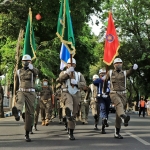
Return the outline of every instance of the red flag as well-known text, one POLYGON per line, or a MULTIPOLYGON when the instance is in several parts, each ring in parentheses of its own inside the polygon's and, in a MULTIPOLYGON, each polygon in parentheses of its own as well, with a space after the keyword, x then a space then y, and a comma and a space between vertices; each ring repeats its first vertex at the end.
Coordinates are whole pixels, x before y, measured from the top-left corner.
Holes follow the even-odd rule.
POLYGON ((118 50, 120 46, 120 45, 117 35, 113 20, 112 14, 113 13, 109 12, 108 24, 107 29, 105 43, 104 53, 103 62, 107 64, 107 65, 111 65, 112 62, 117 55, 118 50))

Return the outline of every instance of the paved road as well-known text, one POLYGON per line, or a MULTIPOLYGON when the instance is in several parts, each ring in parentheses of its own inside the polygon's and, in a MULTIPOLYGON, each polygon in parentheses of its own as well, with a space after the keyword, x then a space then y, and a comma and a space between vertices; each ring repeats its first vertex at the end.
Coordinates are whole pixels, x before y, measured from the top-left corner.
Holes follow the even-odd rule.
POLYGON ((38 126, 39 131, 34 131, 34 135, 30 135, 32 142, 25 142, 24 137, 24 132, 23 121, 16 122, 13 117, 9 117, 0 119, 0 150, 59 150, 80 150, 78 149, 85 150, 142 150, 140 149, 146 150, 150 150, 150 117, 143 118, 139 118, 136 114, 131 114, 131 121, 128 127, 122 127, 121 134, 123 135, 124 139, 121 140, 113 138, 114 130, 114 122, 115 114, 111 113, 109 121, 110 127, 106 130, 108 134, 100 134, 100 130, 97 131, 93 130, 93 124, 94 120, 90 112, 89 119, 89 125, 83 125, 78 121, 76 127, 75 136, 76 140, 72 141, 68 140, 68 136, 64 128, 63 123, 61 126, 58 122, 58 119, 54 119, 54 121, 48 126, 41 126, 41 120, 38 126))

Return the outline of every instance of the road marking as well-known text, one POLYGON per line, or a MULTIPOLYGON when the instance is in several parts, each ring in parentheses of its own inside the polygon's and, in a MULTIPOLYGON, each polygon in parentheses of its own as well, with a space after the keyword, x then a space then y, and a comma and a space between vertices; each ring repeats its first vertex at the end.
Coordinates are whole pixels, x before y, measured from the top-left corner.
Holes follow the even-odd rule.
POLYGON ((140 142, 144 144, 145 145, 150 145, 150 143, 149 143, 141 138, 129 132, 126 132, 127 134, 136 139, 140 142))

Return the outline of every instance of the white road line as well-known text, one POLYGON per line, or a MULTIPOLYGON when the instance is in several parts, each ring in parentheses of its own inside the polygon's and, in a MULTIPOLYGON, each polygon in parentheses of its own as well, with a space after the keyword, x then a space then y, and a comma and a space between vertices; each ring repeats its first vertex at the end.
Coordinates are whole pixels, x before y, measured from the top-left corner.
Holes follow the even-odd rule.
POLYGON ((140 142, 144 144, 145 145, 150 145, 150 143, 149 143, 141 138, 129 132, 126 132, 127 134, 136 139, 140 142))

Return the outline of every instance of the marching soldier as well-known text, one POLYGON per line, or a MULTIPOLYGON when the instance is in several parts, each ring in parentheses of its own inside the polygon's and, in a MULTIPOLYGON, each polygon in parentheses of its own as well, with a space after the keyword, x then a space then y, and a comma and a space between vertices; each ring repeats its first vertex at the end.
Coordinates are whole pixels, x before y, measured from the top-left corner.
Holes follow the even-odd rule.
POLYGON ((114 65, 115 70, 111 70, 107 73, 104 86, 104 91, 105 93, 108 85, 107 81, 108 82, 110 79, 110 96, 111 100, 114 104, 116 108, 116 115, 115 132, 114 137, 119 139, 123 139, 123 138, 120 134, 121 124, 121 120, 124 124, 124 126, 128 126, 128 123, 130 119, 130 116, 126 115, 125 112, 125 107, 127 102, 126 95, 126 77, 130 76, 132 72, 138 68, 138 66, 139 65, 135 64, 129 70, 123 71, 122 68, 122 64, 123 64, 121 59, 120 58, 116 58, 113 63, 114 65))
MULTIPOLYGON (((90 93, 91 98, 90 102, 90 106, 92 110, 92 114, 95 120, 95 122, 94 129, 97 130, 98 130, 98 127, 97 126, 99 122, 100 109, 99 106, 97 99, 97 88, 93 83, 89 85, 89 86, 91 90, 91 95, 90 93)), ((95 74, 94 76, 93 74, 93 81, 99 78, 99 76, 95 74)))
POLYGON ((72 67, 71 64, 71 59, 68 59, 67 63, 68 69, 66 71, 62 71, 59 76, 59 81, 61 82, 62 86, 62 95, 61 93, 62 98, 61 99, 62 103, 64 103, 65 107, 65 113, 68 119, 69 138, 71 140, 75 140, 75 138, 73 134, 75 127, 75 119, 78 112, 80 100, 81 100, 81 96, 80 89, 86 85, 86 82, 83 75, 79 72, 76 72, 75 69, 76 65, 76 61, 73 57, 72 60, 72 67), (73 73, 73 77, 72 75, 73 73))
POLYGON ((22 58, 22 62, 23 68, 17 70, 16 83, 17 88, 15 89, 18 89, 16 93, 16 103, 14 107, 12 109, 12 113, 17 121, 21 120, 20 119, 20 115, 22 112, 24 104, 25 102, 25 132, 26 132, 25 136, 25 140, 28 142, 32 141, 31 140, 29 137, 29 132, 31 131, 31 127, 33 122, 34 114, 34 107, 36 96, 35 90, 34 87, 35 80, 36 76, 38 73, 37 69, 35 69, 31 63, 31 56, 29 55, 24 55, 22 58))
POLYGON ((40 102, 41 114, 42 126, 46 125, 47 127, 49 124, 49 122, 52 116, 52 105, 53 95, 52 88, 48 85, 48 81, 47 79, 43 79, 42 85, 42 89, 40 93, 40 102))
POLYGON ((90 88, 86 86, 82 88, 81 91, 81 100, 80 104, 81 108, 80 112, 81 116, 81 121, 83 124, 87 124, 88 122, 89 107, 90 101, 89 96, 90 92, 90 88))
POLYGON ((62 112, 61 101, 60 103, 61 99, 61 84, 58 83, 56 86, 55 99, 56 99, 57 109, 59 120, 60 125, 62 121, 62 112))
POLYGON ((41 86, 41 82, 37 74, 35 83, 36 97, 35 111, 34 114, 34 127, 35 131, 37 131, 37 127, 39 115, 40 109, 40 92, 42 87, 41 86))

